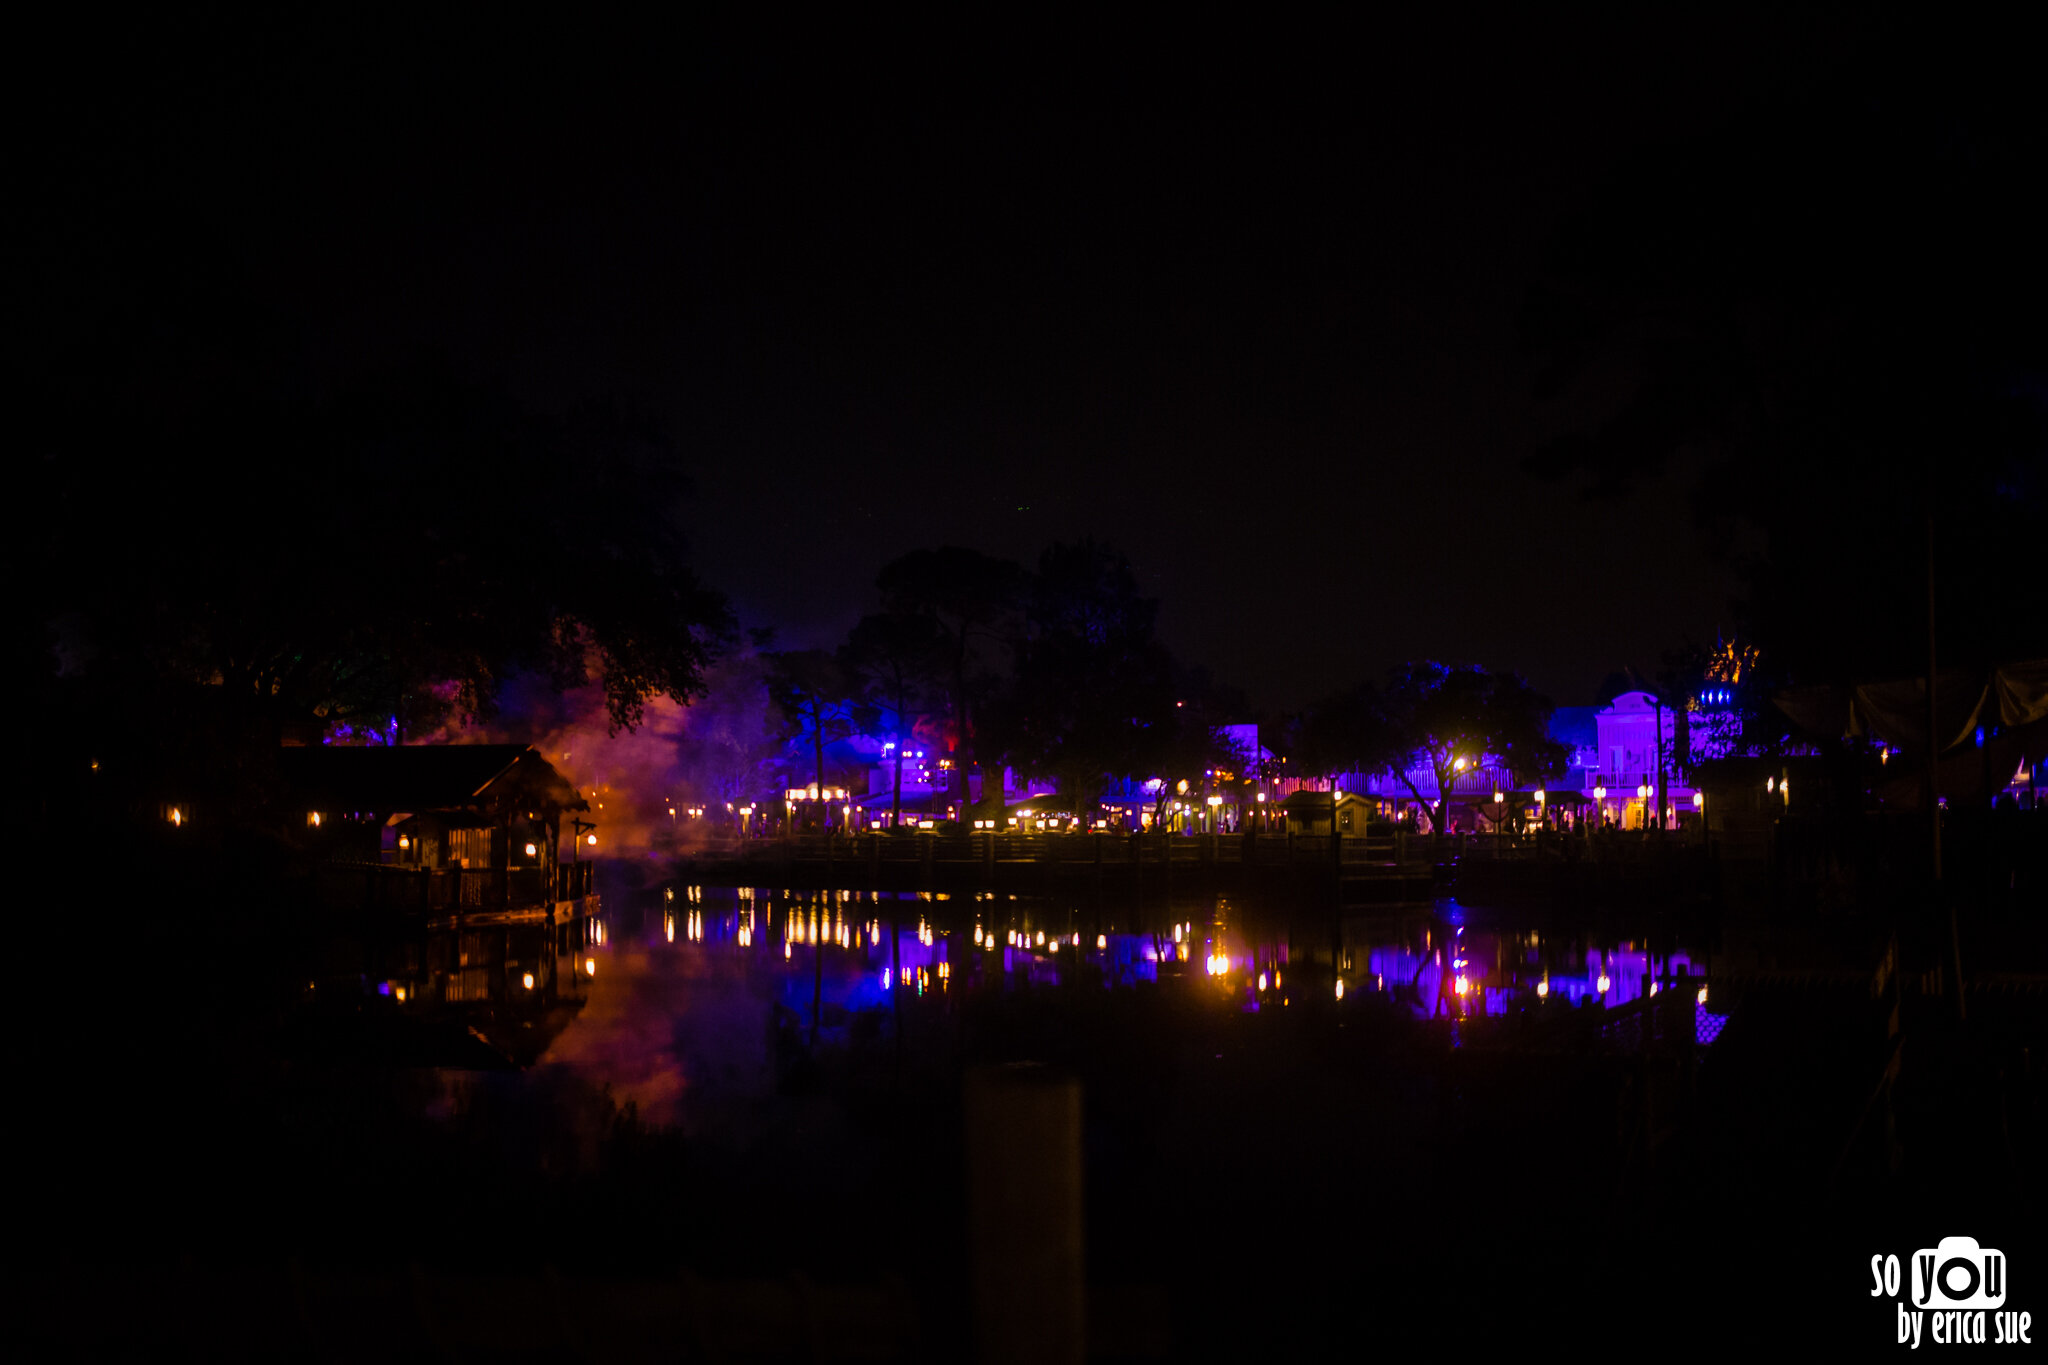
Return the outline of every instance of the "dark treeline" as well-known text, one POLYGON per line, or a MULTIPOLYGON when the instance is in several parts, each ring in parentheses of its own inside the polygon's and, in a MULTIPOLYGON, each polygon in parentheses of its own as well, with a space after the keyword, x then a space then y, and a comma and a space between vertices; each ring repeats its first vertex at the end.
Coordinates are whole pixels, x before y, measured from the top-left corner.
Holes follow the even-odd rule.
POLYGON ((2038 185, 2048 128, 2030 91, 1978 43, 1964 55, 1928 49, 1920 31, 1894 48, 1878 43, 1824 77, 1797 82, 1710 129, 1655 141, 1625 161, 1559 226, 1526 290, 1519 327, 1541 402, 1572 403, 1618 367, 1632 376, 1608 401, 1585 408, 1525 464, 1536 476, 1578 481, 1602 524, 1593 551, 1619 572, 1670 572, 1656 561, 1660 527, 1631 521, 1628 494, 1677 470, 1699 470, 1691 511, 1744 585, 1730 611, 1764 676, 1779 685, 1913 677, 1926 671, 1930 578, 1943 666, 1983 667, 2048 654, 2048 581, 2039 547, 2048 498, 2048 354, 2041 325, 2048 289, 2038 244, 2048 229, 2038 185))
POLYGON ((1065 798, 1091 804, 1111 781, 1132 777, 1183 777, 1241 758, 1223 741, 1220 726, 1247 718, 1243 695, 1214 685, 1201 671, 1179 665, 1154 632, 1157 602, 1141 595, 1129 561, 1112 547, 1086 540, 1049 546, 1031 569, 955 545, 913 552, 884 566, 876 582, 881 609, 858 620, 836 652, 798 651, 770 655, 774 692, 799 740, 815 749, 823 781, 822 743, 835 725, 859 728, 894 740, 899 794, 902 753, 923 724, 944 737, 953 800, 963 812, 971 806, 969 774, 978 767, 987 779, 979 795, 983 808, 1000 812, 1003 768, 1055 781, 1065 798))

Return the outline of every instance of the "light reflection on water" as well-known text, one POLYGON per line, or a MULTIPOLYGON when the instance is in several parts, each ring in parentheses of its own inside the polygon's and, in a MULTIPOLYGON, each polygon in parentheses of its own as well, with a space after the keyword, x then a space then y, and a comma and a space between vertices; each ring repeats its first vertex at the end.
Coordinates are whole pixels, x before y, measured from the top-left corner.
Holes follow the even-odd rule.
MULTIPOLYGON (((1512 927, 1450 903, 1331 920, 1254 914, 1224 898, 1142 909, 1001 894, 883 893, 680 886, 662 891, 658 910, 613 912, 590 935, 586 1006, 541 1059, 542 1068, 565 1067, 635 1103, 650 1121, 700 1126, 774 1091, 776 1039, 816 1034, 827 1048, 888 1032, 899 1002, 942 1013, 966 993, 1059 986, 1198 992, 1217 1008, 1258 1012, 1308 1004, 1360 1009, 1372 1000, 1422 1020, 1447 1021, 1450 1046, 1470 1045, 1498 1018, 1534 1006, 1547 1018, 1583 1007, 1617 1010, 1665 987, 1699 990, 1706 959, 1679 945, 1512 927)), ((1709 1042, 1721 1023, 1701 1005, 1699 1042, 1709 1042)))

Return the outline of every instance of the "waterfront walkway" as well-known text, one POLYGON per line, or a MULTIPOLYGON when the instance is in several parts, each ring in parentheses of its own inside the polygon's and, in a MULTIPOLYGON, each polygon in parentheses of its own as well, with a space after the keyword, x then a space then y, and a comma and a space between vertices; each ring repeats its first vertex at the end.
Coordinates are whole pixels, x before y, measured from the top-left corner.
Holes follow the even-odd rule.
POLYGON ((1430 900, 1437 878, 1428 840, 1404 835, 1376 837, 1260 835, 1068 834, 921 834, 812 835, 706 841, 678 848, 679 877, 709 884, 900 890, 989 890, 1028 891, 1095 886, 1128 894, 1277 891, 1333 898, 1342 903, 1382 903, 1430 900))

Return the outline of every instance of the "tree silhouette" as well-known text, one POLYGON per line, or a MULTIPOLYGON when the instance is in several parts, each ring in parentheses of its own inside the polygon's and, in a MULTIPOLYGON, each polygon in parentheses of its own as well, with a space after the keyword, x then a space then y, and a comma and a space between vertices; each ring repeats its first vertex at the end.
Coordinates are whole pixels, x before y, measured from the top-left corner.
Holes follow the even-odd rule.
MULTIPOLYGON (((821 793, 826 786, 825 748, 854 733, 858 685, 830 651, 813 649, 766 654, 768 689, 785 721, 785 738, 809 751, 813 761, 814 781, 821 793)), ((821 803, 826 827, 831 825, 829 803, 821 803)))
POLYGON ((491 392, 431 378, 389 383, 326 405, 240 398, 185 411, 128 410, 68 432, 66 459, 46 461, 48 554, 65 568, 48 586, 48 610, 68 622, 90 670, 133 697, 169 695, 185 684, 218 695, 242 724, 275 740, 282 726, 307 715, 410 735, 456 712, 487 716, 500 681, 516 669, 540 670, 563 689, 599 679, 614 728, 636 726, 650 696, 688 699, 702 690, 705 665, 732 631, 725 603, 692 573, 678 512, 687 486, 675 454, 652 428, 612 409, 591 406, 557 418, 534 414, 491 392), (103 480, 97 470, 120 453, 127 476, 103 480))
POLYGON ((1395 666, 1384 689, 1358 694, 1369 715, 1359 722, 1367 735, 1381 736, 1384 770, 1398 777, 1422 806, 1433 809, 1432 823, 1439 837, 1447 830, 1452 785, 1460 774, 1493 759, 1505 769, 1511 782, 1561 773, 1566 756, 1564 746, 1548 737, 1548 722, 1554 706, 1515 674, 1425 660, 1395 666), (1433 806, 1413 781, 1412 772, 1426 767, 1434 776, 1438 797, 1433 806))
POLYGON ((1344 773, 1386 773, 1406 763, 1412 749, 1392 725, 1377 688, 1363 682, 1316 703, 1299 717, 1294 725, 1292 763, 1298 777, 1321 777, 1333 781, 1344 773))
POLYGON ((1088 540, 1053 545, 1042 554, 1026 613, 1026 631, 1011 684, 992 710, 1005 760, 1026 773, 1054 778, 1065 796, 1083 811, 1097 801, 1108 778, 1153 771, 1175 733, 1173 665, 1169 653, 1152 637, 1157 602, 1140 596, 1128 560, 1109 547, 1088 540))
POLYGON ((1677 465, 1699 475, 1694 511, 1748 578, 1743 626, 1781 682, 1924 672, 1929 529, 1936 534, 1935 584, 1945 657, 1982 664, 2048 652, 2048 583, 2033 545, 2048 499, 2048 365, 2040 319, 2048 313, 2048 276, 2038 261, 2048 222, 2038 185, 2048 134, 2024 83, 1925 69, 1908 82, 1852 64, 1839 80, 1812 82, 1711 132, 1650 147, 1627 163, 1557 234, 1523 314, 1523 339, 1539 366, 1538 397, 1565 397, 1602 367, 1636 374, 1634 387, 1537 453, 1528 466, 1546 477, 1582 478, 1589 497, 1613 498, 1677 465))
MULTIPOLYGON (((884 566, 876 581, 886 612, 927 615, 938 628, 946 644, 945 694, 952 723, 955 797, 962 810, 969 805, 968 775, 977 758, 974 719, 970 712, 971 690, 978 660, 1013 643, 1030 577, 1015 563, 956 546, 913 551, 884 566)), ((984 774, 984 799, 999 798, 1001 783, 984 774)))
POLYGON ((856 686, 855 722, 862 730, 889 733, 893 739, 891 828, 900 828, 903 752, 918 717, 935 704, 944 705, 944 683, 952 657, 952 642, 932 616, 908 612, 887 612, 865 616, 853 627, 838 654, 840 667, 856 686))

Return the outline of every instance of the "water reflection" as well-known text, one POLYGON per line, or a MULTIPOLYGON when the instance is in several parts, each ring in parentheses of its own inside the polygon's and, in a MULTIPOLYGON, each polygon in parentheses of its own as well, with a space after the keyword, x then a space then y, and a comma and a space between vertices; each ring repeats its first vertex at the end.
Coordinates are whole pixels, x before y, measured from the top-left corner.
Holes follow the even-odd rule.
POLYGON ((1644 939, 1591 942, 1586 936, 1504 928, 1480 928, 1444 917, 1413 921, 1347 922, 1345 929, 1346 964, 1364 963, 1363 987, 1396 992, 1427 1016, 1501 1016, 1516 1004, 1540 1003, 1551 1008, 1594 1005, 1615 1009, 1655 994, 1666 986, 1684 982, 1689 990, 1702 991, 1706 970, 1705 957, 1686 950, 1657 951, 1644 939))
POLYGON ((882 893, 689 886, 664 887, 649 906, 621 906, 592 921, 574 950, 583 1008, 546 1050, 540 1065, 566 1067, 636 1103, 649 1120, 696 1128, 775 1090, 777 1049, 844 1046, 890 1034, 908 1006, 939 1019, 971 993, 1061 988, 1174 991, 1216 1010, 1381 1009, 1442 1031, 1448 1046, 1472 1046, 1506 1027, 1505 1018, 1565 1020, 1589 1009, 1604 1019, 1671 988, 1697 995, 1700 1043, 1711 1042, 1720 1021, 1705 1008, 1705 957, 1680 942, 1531 928, 1448 902, 1343 918, 1270 911, 1221 897, 1140 907, 995 893, 882 893))

